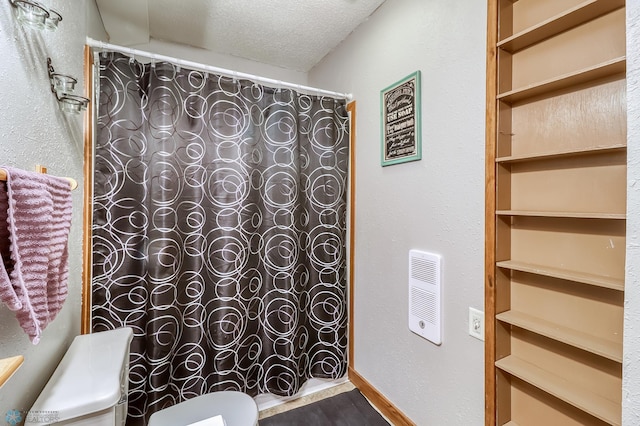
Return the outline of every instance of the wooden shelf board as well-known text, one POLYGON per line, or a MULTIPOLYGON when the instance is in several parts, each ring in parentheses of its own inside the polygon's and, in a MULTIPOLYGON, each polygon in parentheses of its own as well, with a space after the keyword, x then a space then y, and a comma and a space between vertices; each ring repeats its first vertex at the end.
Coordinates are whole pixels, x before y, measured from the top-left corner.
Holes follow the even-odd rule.
POLYGON ((625 6, 624 0, 588 0, 540 23, 517 33, 499 42, 497 46, 502 49, 512 53, 527 47, 555 35, 575 27, 620 8, 625 6))
POLYGON ((581 410, 609 424, 619 426, 621 422, 621 404, 612 401, 584 389, 584 388, 528 362, 511 355, 496 361, 496 367, 581 410))
POLYGON ((497 261, 496 266, 507 269, 551 277, 611 289, 619 291, 624 291, 624 280, 611 277, 598 275, 552 267, 511 260, 497 261))
POLYGON ((501 321, 549 338, 620 363, 622 362, 622 344, 611 341, 587 334, 583 332, 559 325, 521 312, 511 310, 496 315, 496 318, 501 321))
POLYGON ((20 356, 16 356, 8 358, 0 359, 0 387, 2 387, 5 383, 17 370, 23 362, 24 360, 23 356, 19 355, 20 356))
POLYGON ((536 96, 588 82, 626 72, 626 60, 624 56, 571 73, 566 74, 531 85, 506 92, 498 95, 497 99, 501 101, 512 103, 536 96))
POLYGON ((591 147, 583 150, 573 151, 562 151, 550 153, 546 153, 526 155, 515 155, 495 158, 496 163, 513 163, 531 161, 541 161, 565 157, 570 157, 614 153, 623 151, 627 148, 626 144, 616 144, 616 145, 597 147, 591 147))
POLYGON ((520 426, 514 421, 510 421, 506 423, 502 426, 520 426))
POLYGON ((518 210, 497 210, 496 214, 500 216, 519 216, 561 218, 592 219, 601 219, 626 220, 626 214, 618 213, 606 213, 584 212, 573 212, 551 211, 540 211, 518 210))

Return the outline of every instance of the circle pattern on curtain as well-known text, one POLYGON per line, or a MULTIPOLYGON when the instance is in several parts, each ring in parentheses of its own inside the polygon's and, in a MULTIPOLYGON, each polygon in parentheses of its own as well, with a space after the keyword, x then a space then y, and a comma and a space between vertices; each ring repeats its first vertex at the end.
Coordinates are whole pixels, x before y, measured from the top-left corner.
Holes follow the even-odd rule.
POLYGON ((283 396, 293 396, 310 377, 338 379, 346 374, 347 362, 346 250, 345 245, 348 150, 348 118, 343 100, 302 94, 178 67, 165 63, 146 65, 117 53, 102 53, 100 60, 100 82, 94 179, 93 210, 92 329, 98 331, 128 326, 135 330, 130 359, 129 424, 143 424, 151 413, 179 402, 211 391, 238 390, 251 394, 270 393, 283 396))

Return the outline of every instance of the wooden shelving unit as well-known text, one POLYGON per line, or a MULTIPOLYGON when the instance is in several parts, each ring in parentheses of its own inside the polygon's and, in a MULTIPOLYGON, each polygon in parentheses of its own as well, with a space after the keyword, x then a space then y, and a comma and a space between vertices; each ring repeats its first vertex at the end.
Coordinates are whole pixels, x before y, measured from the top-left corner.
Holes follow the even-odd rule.
POLYGON ((618 362, 622 362, 622 343, 607 340, 573 329, 561 326, 555 323, 549 321, 516 311, 509 310, 499 314, 495 317, 500 321, 552 339, 618 362))
POLYGON ((513 103, 538 96, 555 91, 590 82, 617 74, 626 72, 626 62, 624 57, 619 57, 611 60, 553 78, 545 80, 497 95, 497 99, 506 102, 513 103))
POLYGON ((603 219, 626 220, 626 214, 620 213, 621 214, 611 213, 588 213, 578 212, 560 211, 556 212, 550 211, 534 211, 512 210, 499 210, 495 213, 499 216, 518 216, 541 217, 571 218, 596 219, 603 219))
POLYGON ((497 44, 499 48, 509 52, 515 52, 546 39, 566 30, 587 22, 624 6, 624 0, 590 0, 581 3, 557 15, 551 17, 541 22, 504 39, 497 44))
POLYGON ((542 265, 530 264, 530 263, 507 260, 507 261, 496 262, 497 267, 544 276, 596 286, 620 291, 624 291, 624 281, 621 277, 620 279, 577 271, 573 271, 542 265))
POLYGON ((512 375, 585 412, 611 425, 621 425, 621 414, 619 404, 609 400, 572 383, 568 380, 550 373, 534 364, 522 360, 513 356, 508 356, 496 362, 496 366, 502 370, 512 375))
POLYGON ((495 159, 495 163, 506 163, 527 162, 539 160, 543 161, 557 158, 570 157, 574 157, 582 155, 600 155, 609 153, 624 152, 626 151, 626 144, 622 145, 601 146, 585 148, 585 149, 576 151, 576 150, 560 152, 554 152, 535 155, 527 155, 500 157, 495 159))
POLYGON ((486 308, 487 426, 531 426, 543 424, 582 425, 620 425, 622 393, 622 335, 624 312, 626 221, 626 83, 625 0, 489 0, 487 171, 486 308))

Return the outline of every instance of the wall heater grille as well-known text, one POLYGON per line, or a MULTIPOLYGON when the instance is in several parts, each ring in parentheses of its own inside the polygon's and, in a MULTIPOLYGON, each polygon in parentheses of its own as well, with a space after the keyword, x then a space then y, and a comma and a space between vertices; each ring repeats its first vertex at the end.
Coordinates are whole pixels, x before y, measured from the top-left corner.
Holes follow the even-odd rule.
POLYGON ((409 330, 425 338, 438 345, 442 343, 441 332, 441 280, 442 276, 441 267, 441 256, 416 250, 410 250, 409 255, 409 330))

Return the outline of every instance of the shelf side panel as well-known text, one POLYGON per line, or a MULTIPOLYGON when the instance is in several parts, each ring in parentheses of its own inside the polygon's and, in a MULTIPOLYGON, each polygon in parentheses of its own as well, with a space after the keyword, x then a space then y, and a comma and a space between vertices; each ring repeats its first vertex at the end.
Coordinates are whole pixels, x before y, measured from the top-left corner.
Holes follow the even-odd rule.
POLYGON ((511 405, 512 383, 512 379, 510 375, 500 370, 496 370, 496 397, 497 401, 496 408, 496 425, 504 425, 512 419, 511 405))

